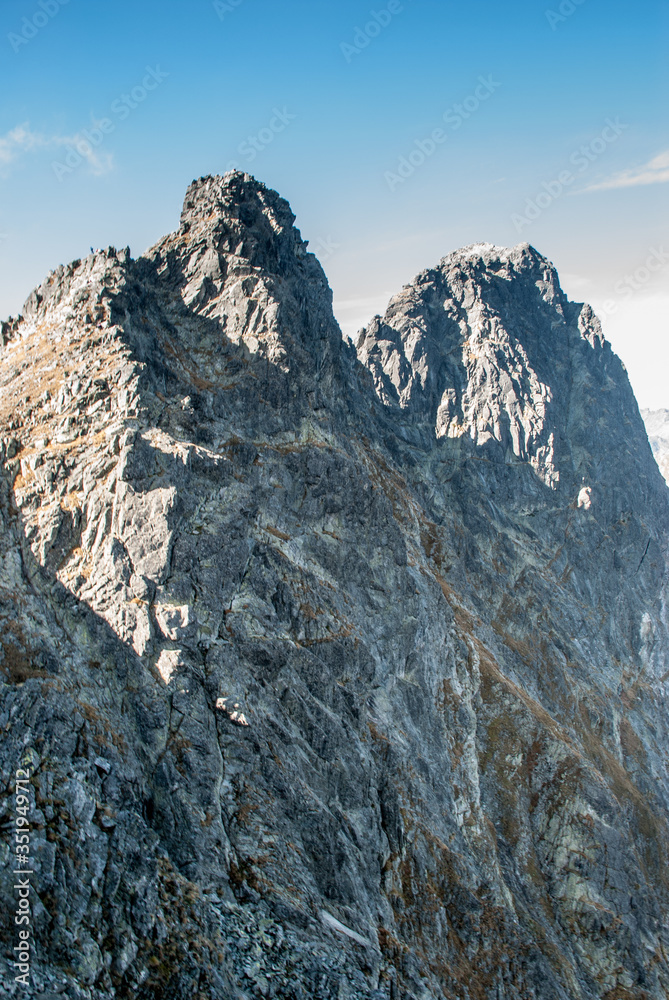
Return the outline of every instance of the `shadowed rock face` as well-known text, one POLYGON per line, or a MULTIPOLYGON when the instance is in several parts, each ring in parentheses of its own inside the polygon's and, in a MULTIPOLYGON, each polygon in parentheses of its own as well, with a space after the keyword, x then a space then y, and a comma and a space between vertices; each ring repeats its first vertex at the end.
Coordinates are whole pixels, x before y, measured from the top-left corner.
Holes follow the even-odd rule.
MULTIPOLYGON (((62 987, 71 998, 279 997, 664 1000, 669 988, 667 685, 669 651, 666 596, 669 493, 658 471, 627 377, 589 308, 566 300, 552 265, 526 244, 510 250, 479 244, 450 255, 404 288, 358 337, 357 351, 342 341, 323 271, 302 240, 287 203, 245 174, 194 181, 187 193, 179 229, 136 260, 110 249, 54 271, 27 301, 22 318, 3 324, 0 368, 3 476, 0 494, 0 728, 4 821, 12 821, 14 769, 25 759, 33 772, 35 992, 62 987)), ((15 937, 8 909, 0 926, 8 950, 15 937)), ((12 899, 11 866, 2 866, 4 899, 12 899)))

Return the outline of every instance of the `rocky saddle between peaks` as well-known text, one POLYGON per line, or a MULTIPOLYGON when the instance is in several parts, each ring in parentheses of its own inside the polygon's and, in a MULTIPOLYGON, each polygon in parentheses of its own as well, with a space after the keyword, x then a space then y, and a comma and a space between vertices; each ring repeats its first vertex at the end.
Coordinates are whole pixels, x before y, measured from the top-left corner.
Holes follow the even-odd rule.
MULTIPOLYGON (((472 1000, 664 1000, 668 993, 667 535, 669 500, 622 364, 610 349, 590 308, 567 300, 551 264, 527 244, 506 250, 483 243, 455 252, 408 284, 350 345, 340 337, 324 272, 302 240, 287 202, 247 175, 234 173, 192 183, 178 229, 137 259, 111 249, 56 269, 30 297, 20 318, 3 324, 0 366, 3 477, 0 495, 0 719, 4 823, 13 824, 15 771, 25 766, 31 773, 31 981, 37 993, 89 1000, 208 997, 468 998, 472 1000)), ((9 906, 1 922, 5 961, 17 941, 9 906)), ((3 899, 13 900, 12 859, 4 846, 3 899)), ((7 961, 2 979, 9 996, 24 996, 7 961)))

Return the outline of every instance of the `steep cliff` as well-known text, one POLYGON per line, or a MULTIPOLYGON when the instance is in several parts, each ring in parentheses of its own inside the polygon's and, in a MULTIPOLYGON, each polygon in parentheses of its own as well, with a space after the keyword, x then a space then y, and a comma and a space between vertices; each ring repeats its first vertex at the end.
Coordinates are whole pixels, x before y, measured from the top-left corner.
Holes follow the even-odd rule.
MULTIPOLYGON (((19 320, 3 324, 0 370, 3 463, 0 607, 3 822, 12 824, 14 771, 26 759, 33 774, 34 987, 72 998, 313 997, 660 1000, 669 991, 667 534, 669 499, 626 376, 589 307, 567 301, 552 265, 530 247, 469 246, 417 276, 359 336, 355 349, 341 340, 323 270, 302 240, 287 203, 246 174, 196 181, 187 192, 180 227, 137 260, 110 248, 53 272, 30 297, 19 320)), ((12 899, 12 857, 3 843, 3 896, 12 899)), ((16 933, 7 908, 0 926, 8 955, 16 933)))

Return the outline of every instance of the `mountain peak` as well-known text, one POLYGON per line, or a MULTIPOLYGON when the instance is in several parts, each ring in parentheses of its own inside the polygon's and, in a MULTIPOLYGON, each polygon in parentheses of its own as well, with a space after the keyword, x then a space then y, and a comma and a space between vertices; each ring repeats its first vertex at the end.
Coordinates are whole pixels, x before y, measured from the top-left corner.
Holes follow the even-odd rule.
POLYGON ((658 465, 665 479, 669 484, 669 410, 665 409, 654 410, 644 409, 641 414, 645 424, 652 450, 658 465))
POLYGON ((511 247, 498 245, 488 242, 476 242, 453 251, 446 255, 442 260, 475 258, 479 258, 487 263, 495 259, 506 260, 532 260, 548 263, 545 257, 530 244, 526 242, 515 245, 511 247))
POLYGON ((284 276, 295 270, 296 261, 302 261, 307 255, 307 245, 294 225, 295 217, 285 199, 250 175, 237 170, 221 175, 208 175, 192 182, 186 192, 178 230, 156 246, 181 242, 189 254, 193 245, 205 243, 209 249, 247 262, 251 266, 271 274, 284 276))
POLYGON ((377 317, 359 333, 356 346, 361 363, 371 371, 378 396, 386 406, 396 407, 405 422, 421 426, 426 443, 435 439, 481 450, 497 462, 528 462, 543 481, 554 489, 565 475, 569 488, 590 472, 582 449, 572 448, 574 437, 585 437, 601 403, 600 387, 616 385, 619 403, 631 411, 636 406, 624 369, 603 337, 599 321, 589 306, 571 302, 562 290, 555 266, 527 242, 508 248, 478 242, 448 254, 433 268, 423 271, 391 299, 384 317, 377 317))
POLYGON ((236 221, 251 228, 263 220, 267 221, 275 233, 292 230, 295 218, 287 201, 249 174, 237 170, 221 175, 208 175, 193 181, 186 190, 181 217, 181 227, 186 227, 203 222, 214 226, 218 220, 236 221))
MULTIPOLYGON (((286 371, 322 369, 325 358, 341 351, 341 333, 332 313, 332 296, 324 272, 294 224, 295 218, 286 199, 248 174, 236 170, 221 176, 206 176, 192 182, 186 192, 178 229, 147 250, 143 257, 156 296, 162 300, 165 311, 173 314, 179 298, 189 315, 208 318, 212 331, 249 352, 253 358, 269 358, 286 371)), ((183 315, 177 324, 182 330, 192 328, 183 315)))

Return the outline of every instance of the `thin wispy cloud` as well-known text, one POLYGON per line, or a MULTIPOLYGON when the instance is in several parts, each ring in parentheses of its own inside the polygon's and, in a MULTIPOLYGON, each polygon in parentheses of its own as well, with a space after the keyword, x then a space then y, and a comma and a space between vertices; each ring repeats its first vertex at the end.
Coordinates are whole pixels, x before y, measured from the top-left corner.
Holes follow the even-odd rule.
POLYGON ((669 150, 665 150, 643 165, 620 172, 609 178, 585 188, 585 191, 607 190, 664 183, 669 183, 669 150))
POLYGON ((76 133, 72 135, 45 135, 30 128, 29 122, 24 122, 0 137, 0 171, 5 175, 10 165, 28 153, 46 150, 61 150, 69 148, 73 149, 85 160, 94 175, 103 175, 113 168, 113 154, 95 150, 82 133, 76 133))
POLYGON ((22 154, 44 145, 43 137, 39 134, 31 131, 27 122, 15 127, 0 138, 0 165, 7 165, 16 159, 22 154))

